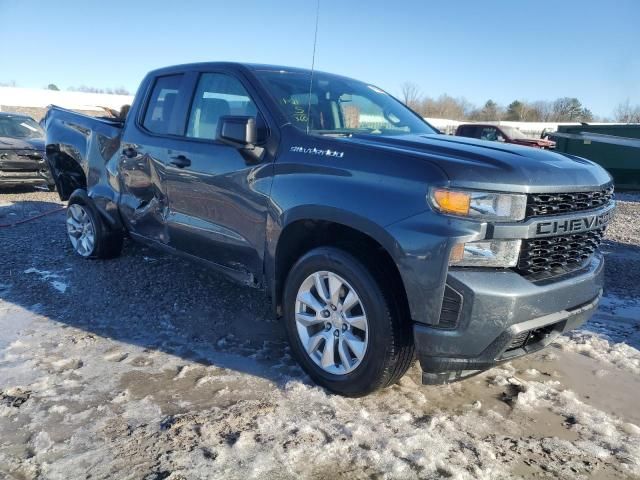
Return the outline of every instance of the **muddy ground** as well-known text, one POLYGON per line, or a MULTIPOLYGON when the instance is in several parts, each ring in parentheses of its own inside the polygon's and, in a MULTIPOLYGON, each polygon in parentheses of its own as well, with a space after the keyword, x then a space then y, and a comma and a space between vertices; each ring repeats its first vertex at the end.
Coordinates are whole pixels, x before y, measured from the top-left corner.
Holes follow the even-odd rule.
MULTIPOLYGON (((122 257, 109 261, 85 261, 73 255, 64 235, 63 210, 13 227, 0 227, 0 478, 24 479, 127 478, 137 479, 248 478, 454 478, 466 479, 533 478, 640 478, 640 246, 640 195, 621 196, 618 213, 603 249, 607 257, 607 291, 600 310, 584 328, 563 337, 542 353, 507 364, 463 382, 441 387, 422 387, 417 365, 396 386, 362 399, 344 399, 316 387, 291 359, 280 324, 273 319, 263 293, 233 284, 192 264, 127 242, 122 257)), ((11 224, 61 207, 55 194, 30 190, 0 190, 0 224, 11 224)))

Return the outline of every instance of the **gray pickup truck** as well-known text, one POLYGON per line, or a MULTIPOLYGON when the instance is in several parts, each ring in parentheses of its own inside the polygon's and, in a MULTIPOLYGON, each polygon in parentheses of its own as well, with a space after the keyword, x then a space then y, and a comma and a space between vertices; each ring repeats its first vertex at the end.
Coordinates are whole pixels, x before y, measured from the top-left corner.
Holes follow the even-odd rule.
POLYGON ((86 258, 108 258, 119 254, 125 237, 192 259, 224 273, 243 284, 264 289, 285 325, 295 358, 317 383, 343 395, 363 395, 396 382, 417 357, 423 370, 423 382, 433 384, 458 380, 546 346, 558 335, 583 323, 595 311, 603 289, 603 257, 597 250, 614 207, 611 177, 600 166, 578 157, 525 147, 443 135, 379 87, 341 76, 286 67, 229 63, 204 63, 170 67, 151 72, 142 83, 126 119, 95 119, 54 107, 47 114, 46 156, 62 200, 68 200, 66 228, 74 251, 86 258))

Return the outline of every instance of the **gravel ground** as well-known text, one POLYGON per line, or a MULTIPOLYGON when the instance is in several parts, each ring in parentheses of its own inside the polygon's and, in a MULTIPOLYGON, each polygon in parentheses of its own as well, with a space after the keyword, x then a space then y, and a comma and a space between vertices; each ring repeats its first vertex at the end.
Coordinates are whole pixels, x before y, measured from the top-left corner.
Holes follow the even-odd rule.
POLYGON ((616 195, 617 199, 617 205, 614 222, 609 226, 603 247, 603 250, 607 256, 606 281, 606 287, 607 293, 614 293, 620 296, 632 298, 640 298, 640 247, 640 221, 640 193, 621 193, 616 195))
MULTIPOLYGON (((0 478, 143 478, 147 479, 236 478, 510 478, 524 476, 540 478, 640 478, 640 413, 636 407, 640 389, 640 231, 635 221, 640 213, 640 195, 623 195, 603 249, 608 259, 606 295, 599 313, 580 330, 562 338, 545 352, 509 363, 469 380, 444 387, 421 387, 419 369, 414 366, 398 385, 360 400, 340 398, 315 387, 291 359, 280 324, 272 318, 263 292, 236 285, 192 264, 128 242, 121 257, 108 261, 85 261, 73 255, 64 235, 63 212, 56 212, 13 227, 0 228, 0 478)), ((0 190, 0 225, 14 223, 61 207, 57 195, 42 191, 0 190)))

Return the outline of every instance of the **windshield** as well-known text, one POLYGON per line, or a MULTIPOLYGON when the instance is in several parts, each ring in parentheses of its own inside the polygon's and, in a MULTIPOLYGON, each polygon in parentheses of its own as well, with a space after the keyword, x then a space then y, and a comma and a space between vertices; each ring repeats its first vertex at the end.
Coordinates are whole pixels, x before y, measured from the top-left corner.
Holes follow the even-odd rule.
POLYGON ((44 132, 40 126, 35 121, 28 117, 12 116, 0 116, 0 137, 18 138, 23 139, 44 138, 44 132))
POLYGON ((508 127, 502 126, 499 128, 502 128, 505 133, 512 139, 529 139, 529 138, 516 128, 512 127, 508 127))
POLYGON ((371 85, 342 77, 317 72, 313 74, 313 84, 310 89, 310 72, 271 71, 263 70, 256 73, 274 98, 284 114, 293 125, 302 130, 324 135, 350 135, 356 133, 379 135, 420 134, 432 134, 436 132, 420 118, 395 99, 380 89, 371 85))

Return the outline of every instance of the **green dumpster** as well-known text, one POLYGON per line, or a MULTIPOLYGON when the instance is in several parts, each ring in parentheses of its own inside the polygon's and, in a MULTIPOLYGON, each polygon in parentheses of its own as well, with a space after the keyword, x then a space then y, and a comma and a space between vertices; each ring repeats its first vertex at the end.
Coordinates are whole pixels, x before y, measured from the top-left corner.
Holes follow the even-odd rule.
POLYGON ((558 127, 558 132, 550 135, 556 142, 556 151, 584 157, 601 165, 613 176, 617 190, 640 190, 640 124, 628 124, 626 125, 567 125, 558 127))

